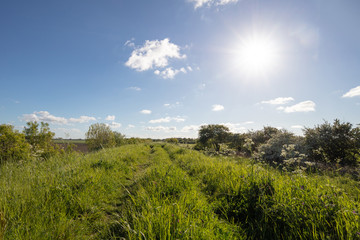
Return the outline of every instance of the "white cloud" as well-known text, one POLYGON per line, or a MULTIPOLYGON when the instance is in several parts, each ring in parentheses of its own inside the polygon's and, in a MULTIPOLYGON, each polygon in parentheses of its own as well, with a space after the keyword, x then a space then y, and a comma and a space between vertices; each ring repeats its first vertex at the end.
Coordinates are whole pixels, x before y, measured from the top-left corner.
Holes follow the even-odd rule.
POLYGON ((80 118, 71 118, 67 119, 63 117, 58 117, 51 114, 47 111, 37 111, 39 112, 34 112, 31 114, 24 114, 21 118, 21 120, 28 122, 32 121, 43 122, 51 123, 56 124, 63 125, 71 123, 83 123, 91 121, 96 121, 96 118, 87 116, 80 116, 80 118))
POLYGON ((168 61, 173 58, 176 59, 181 59, 186 58, 186 55, 180 53, 180 47, 170 42, 168 38, 163 39, 165 40, 152 40, 154 41, 147 40, 143 46, 134 50, 125 65, 129 67, 138 71, 143 71, 151 69, 155 67, 162 68, 168 66, 169 62, 168 61))
POLYGON ((135 126, 131 124, 128 124, 127 128, 129 128, 127 129, 135 128, 135 126))
POLYGON ((23 114, 22 120, 28 122, 35 121, 40 122, 44 122, 58 124, 67 124, 68 122, 69 121, 65 118, 61 117, 57 117, 53 115, 46 111, 38 111, 40 112, 35 112, 31 114, 23 114))
POLYGON ((143 109, 145 110, 141 110, 140 113, 145 114, 151 114, 152 112, 153 111, 149 110, 143 109))
POLYGON ((186 125, 188 126, 184 126, 181 130, 181 132, 187 132, 194 131, 198 131, 200 127, 200 125, 186 125))
POLYGON ((174 69, 171 67, 169 67, 162 71, 156 70, 154 72, 155 75, 158 75, 165 79, 173 79, 177 74, 181 72, 183 73, 187 73, 187 70, 186 72, 185 68, 178 69, 174 69))
POLYGON ((341 97, 345 98, 349 98, 357 96, 360 96, 360 86, 358 86, 356 87, 351 89, 341 97))
POLYGON ((229 128, 231 132, 236 133, 243 133, 247 131, 247 128, 246 128, 242 126, 244 124, 238 123, 223 123, 220 125, 224 125, 229 128))
POLYGON ((181 106, 182 105, 181 102, 176 102, 173 104, 165 103, 163 106, 167 108, 171 108, 169 109, 174 108, 181 106))
POLYGON ((135 87, 130 87, 127 89, 137 91, 141 91, 141 88, 137 87, 133 86, 135 87))
POLYGON ((69 123, 84 123, 92 121, 96 121, 96 118, 87 116, 80 116, 80 118, 71 118, 69 119, 69 123))
POLYGON ((254 124, 254 121, 247 121, 245 122, 243 123, 245 124, 254 124))
POLYGON ((207 6, 209 7, 213 5, 217 6, 220 5, 225 5, 231 3, 235 3, 239 1, 237 0, 188 0, 193 3, 194 3, 194 8, 196 9, 200 7, 207 6))
POLYGON ((133 41, 136 39, 133 38, 131 39, 126 41, 124 45, 125 46, 127 46, 133 48, 135 47, 135 45, 133 41))
POLYGON ((123 125, 121 123, 113 122, 109 124, 105 124, 114 129, 119 128, 123 125))
POLYGON ((292 101, 293 101, 295 100, 291 97, 279 97, 271 100, 265 101, 260 102, 263 104, 280 105, 286 104, 292 101))
POLYGON ((148 122, 153 124, 156 123, 167 123, 171 121, 180 122, 184 122, 185 120, 184 118, 178 117, 167 117, 163 118, 151 120, 148 122))
POLYGON ((105 120, 110 121, 114 121, 115 120, 115 116, 113 115, 108 115, 105 120))
POLYGON ((224 106, 223 105, 215 104, 216 105, 212 105, 212 111, 220 111, 224 110, 224 106))
POLYGON ((312 101, 305 101, 301 102, 292 106, 286 107, 280 107, 276 109, 286 112, 284 113, 302 112, 311 112, 315 111, 316 104, 312 101))
POLYGON ((177 130, 176 127, 167 127, 161 126, 157 126, 155 127, 146 127, 146 130, 153 131, 161 131, 168 132, 172 132, 177 130))

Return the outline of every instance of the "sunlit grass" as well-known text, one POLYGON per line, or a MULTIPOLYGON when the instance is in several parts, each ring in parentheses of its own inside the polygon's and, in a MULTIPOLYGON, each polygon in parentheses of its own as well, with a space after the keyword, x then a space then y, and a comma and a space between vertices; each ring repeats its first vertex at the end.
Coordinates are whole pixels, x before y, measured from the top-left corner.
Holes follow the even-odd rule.
POLYGON ((212 239, 358 239, 360 232, 359 205, 359 194, 358 183, 346 177, 331 178, 326 176, 283 173, 247 159, 219 157, 209 157, 197 152, 172 145, 150 144, 129 145, 113 149, 106 149, 96 153, 85 155, 70 154, 63 157, 52 158, 44 161, 10 162, 0 166, 0 238, 11 239, 212 239))

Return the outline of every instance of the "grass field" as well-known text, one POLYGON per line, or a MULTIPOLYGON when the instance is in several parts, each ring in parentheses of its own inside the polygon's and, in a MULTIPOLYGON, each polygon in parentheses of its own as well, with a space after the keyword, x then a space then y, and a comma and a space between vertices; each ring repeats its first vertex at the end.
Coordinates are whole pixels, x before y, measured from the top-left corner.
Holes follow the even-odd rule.
POLYGON ((198 152, 172 145, 158 144, 140 144, 105 150, 85 155, 72 154, 43 161, 12 162, 0 165, 0 239, 246 239, 360 239, 359 202, 360 198, 359 183, 345 177, 331 178, 327 176, 283 173, 242 158, 208 157, 198 152))

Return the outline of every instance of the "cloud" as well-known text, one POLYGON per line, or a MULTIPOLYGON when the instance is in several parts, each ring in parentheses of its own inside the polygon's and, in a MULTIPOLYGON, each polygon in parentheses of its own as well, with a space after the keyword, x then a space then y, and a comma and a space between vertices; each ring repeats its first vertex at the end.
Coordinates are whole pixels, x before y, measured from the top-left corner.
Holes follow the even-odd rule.
POLYGON ((360 86, 358 86, 356 87, 351 89, 341 97, 345 98, 349 98, 357 96, 360 96, 360 86))
POLYGON ((92 121, 96 121, 96 118, 94 117, 84 116, 80 116, 80 118, 71 118, 69 119, 69 123, 84 123, 92 121))
POLYGON ((237 0, 188 0, 194 4, 194 8, 196 9, 200 7, 207 6, 209 7, 213 5, 217 6, 221 5, 225 5, 231 3, 235 3, 239 1, 237 0))
POLYGON ((53 115, 46 111, 38 111, 40 112, 35 112, 31 114, 23 114, 22 120, 28 122, 34 121, 41 122, 41 121, 44 122, 58 124, 67 124, 68 122, 69 121, 65 118, 61 117, 57 117, 53 115))
POLYGON ((162 71, 156 70, 154 72, 155 75, 159 75, 160 76, 164 79, 173 79, 177 74, 181 72, 183 73, 187 73, 186 69, 185 68, 177 69, 173 69, 171 66, 170 68, 166 68, 166 69, 162 71))
POLYGON ((151 114, 152 112, 153 111, 149 110, 143 109, 145 110, 141 110, 140 113, 145 114, 151 114))
POLYGON ((105 124, 114 129, 116 128, 119 128, 123 125, 121 123, 113 122, 109 124, 105 124))
POLYGON ((135 47, 135 45, 133 41, 136 39, 133 38, 131 39, 126 41, 124 45, 125 46, 127 46, 133 48, 135 47))
POLYGON ((115 116, 113 115, 108 115, 105 120, 110 121, 114 121, 115 120, 115 116))
POLYGON ((263 104, 280 105, 286 104, 292 101, 294 101, 294 98, 290 97, 279 97, 271 100, 265 101, 260 102, 263 104))
POLYGON ((212 105, 212 111, 220 111, 224 110, 224 106, 223 105, 215 104, 216 105, 212 105))
POLYGON ((294 125, 292 126, 291 127, 291 128, 296 129, 302 129, 305 127, 301 125, 294 125))
POLYGON ((130 87, 127 89, 137 91, 141 91, 141 88, 137 87, 130 87))
POLYGON ((161 126, 157 126, 155 127, 146 127, 145 129, 149 131, 160 131, 169 132, 173 132, 177 130, 176 127, 167 127, 161 126))
POLYGON ((179 107, 182 105, 180 102, 176 102, 173 104, 167 103, 166 102, 163 106, 170 109, 174 108, 179 107))
POLYGON ((312 101, 304 101, 302 102, 301 102, 292 106, 286 107, 278 107, 277 109, 286 112, 284 113, 302 112, 311 112, 315 111, 316 104, 312 101))
POLYGON ((67 119, 63 117, 58 117, 51 114, 47 111, 37 111, 39 112, 34 112, 31 114, 24 114, 21 118, 21 120, 28 122, 34 121, 41 122, 53 123, 54 124, 63 125, 71 123, 83 123, 91 121, 96 121, 96 118, 87 116, 80 116, 80 118, 73 118, 67 119))
POLYGON ((180 122, 184 122, 185 120, 184 118, 178 117, 167 117, 163 118, 151 120, 148 122, 153 124, 156 123, 167 123, 171 121, 180 122))
POLYGON ((229 128, 231 132, 236 133, 243 133, 247 131, 247 128, 246 128, 242 126, 244 124, 238 123, 223 123, 220 125, 224 125, 229 128))
POLYGON ((135 126, 131 124, 128 124, 127 128, 129 128, 127 129, 135 128, 135 126))
POLYGON ((188 126, 184 126, 181 130, 181 132, 187 132, 194 131, 198 131, 200 127, 200 125, 186 125, 188 126))
POLYGON ((182 59, 186 58, 186 54, 180 54, 180 47, 170 42, 170 41, 167 37, 163 40, 152 40, 154 41, 147 40, 143 46, 134 50, 125 65, 137 71, 143 71, 151 69, 155 67, 159 68, 163 68, 169 65, 169 59, 182 59))

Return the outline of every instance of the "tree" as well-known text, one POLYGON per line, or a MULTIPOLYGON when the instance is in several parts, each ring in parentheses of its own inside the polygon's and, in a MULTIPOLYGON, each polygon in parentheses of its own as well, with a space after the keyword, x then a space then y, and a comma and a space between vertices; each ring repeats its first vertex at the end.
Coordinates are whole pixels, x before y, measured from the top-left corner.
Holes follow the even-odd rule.
POLYGON ((88 146, 89 150, 94 151, 98 150, 103 148, 114 147, 116 143, 115 141, 115 137, 114 133, 110 128, 109 126, 103 123, 95 123, 97 124, 92 124, 89 128, 88 132, 86 134, 86 143, 88 146))
POLYGON ((359 127, 353 128, 351 123, 341 123, 339 119, 335 119, 333 124, 326 122, 313 128, 305 128, 304 132, 306 144, 308 148, 308 154, 311 159, 322 162, 329 163, 339 163, 345 165, 356 165, 357 163, 358 154, 360 154, 360 131, 359 127))
POLYGON ((26 136, 13 129, 15 128, 11 125, 4 124, 0 125, 0 163, 10 160, 24 160, 28 158, 30 153, 30 145, 26 142, 25 137, 26 136))
POLYGON ((221 143, 225 143, 230 135, 229 128, 223 125, 218 125, 212 124, 214 125, 204 125, 200 127, 199 134, 199 142, 204 146, 213 146, 216 151, 220 151, 220 145, 221 143))
POLYGON ((260 145, 258 149, 258 153, 261 159, 268 163, 280 163, 284 160, 286 160, 283 151, 286 146, 292 145, 294 152, 299 152, 297 153, 302 154, 305 152, 304 148, 303 137, 297 136, 285 130, 278 130, 278 132, 272 135, 272 137, 266 141, 266 143, 260 145))
POLYGON ((113 131, 115 143, 115 146, 119 146, 127 144, 126 143, 125 135, 124 135, 119 132, 113 131))
POLYGON ((36 156, 42 157, 43 158, 47 158, 57 153, 56 148, 52 141, 52 140, 55 135, 55 133, 51 132, 48 123, 41 122, 40 124, 35 121, 36 122, 27 122, 27 126, 25 127, 24 128, 23 133, 25 134, 25 138, 26 140, 31 146, 32 153, 36 156))
POLYGON ((168 138, 164 140, 166 141, 165 142, 173 144, 178 144, 179 142, 177 138, 168 138))

